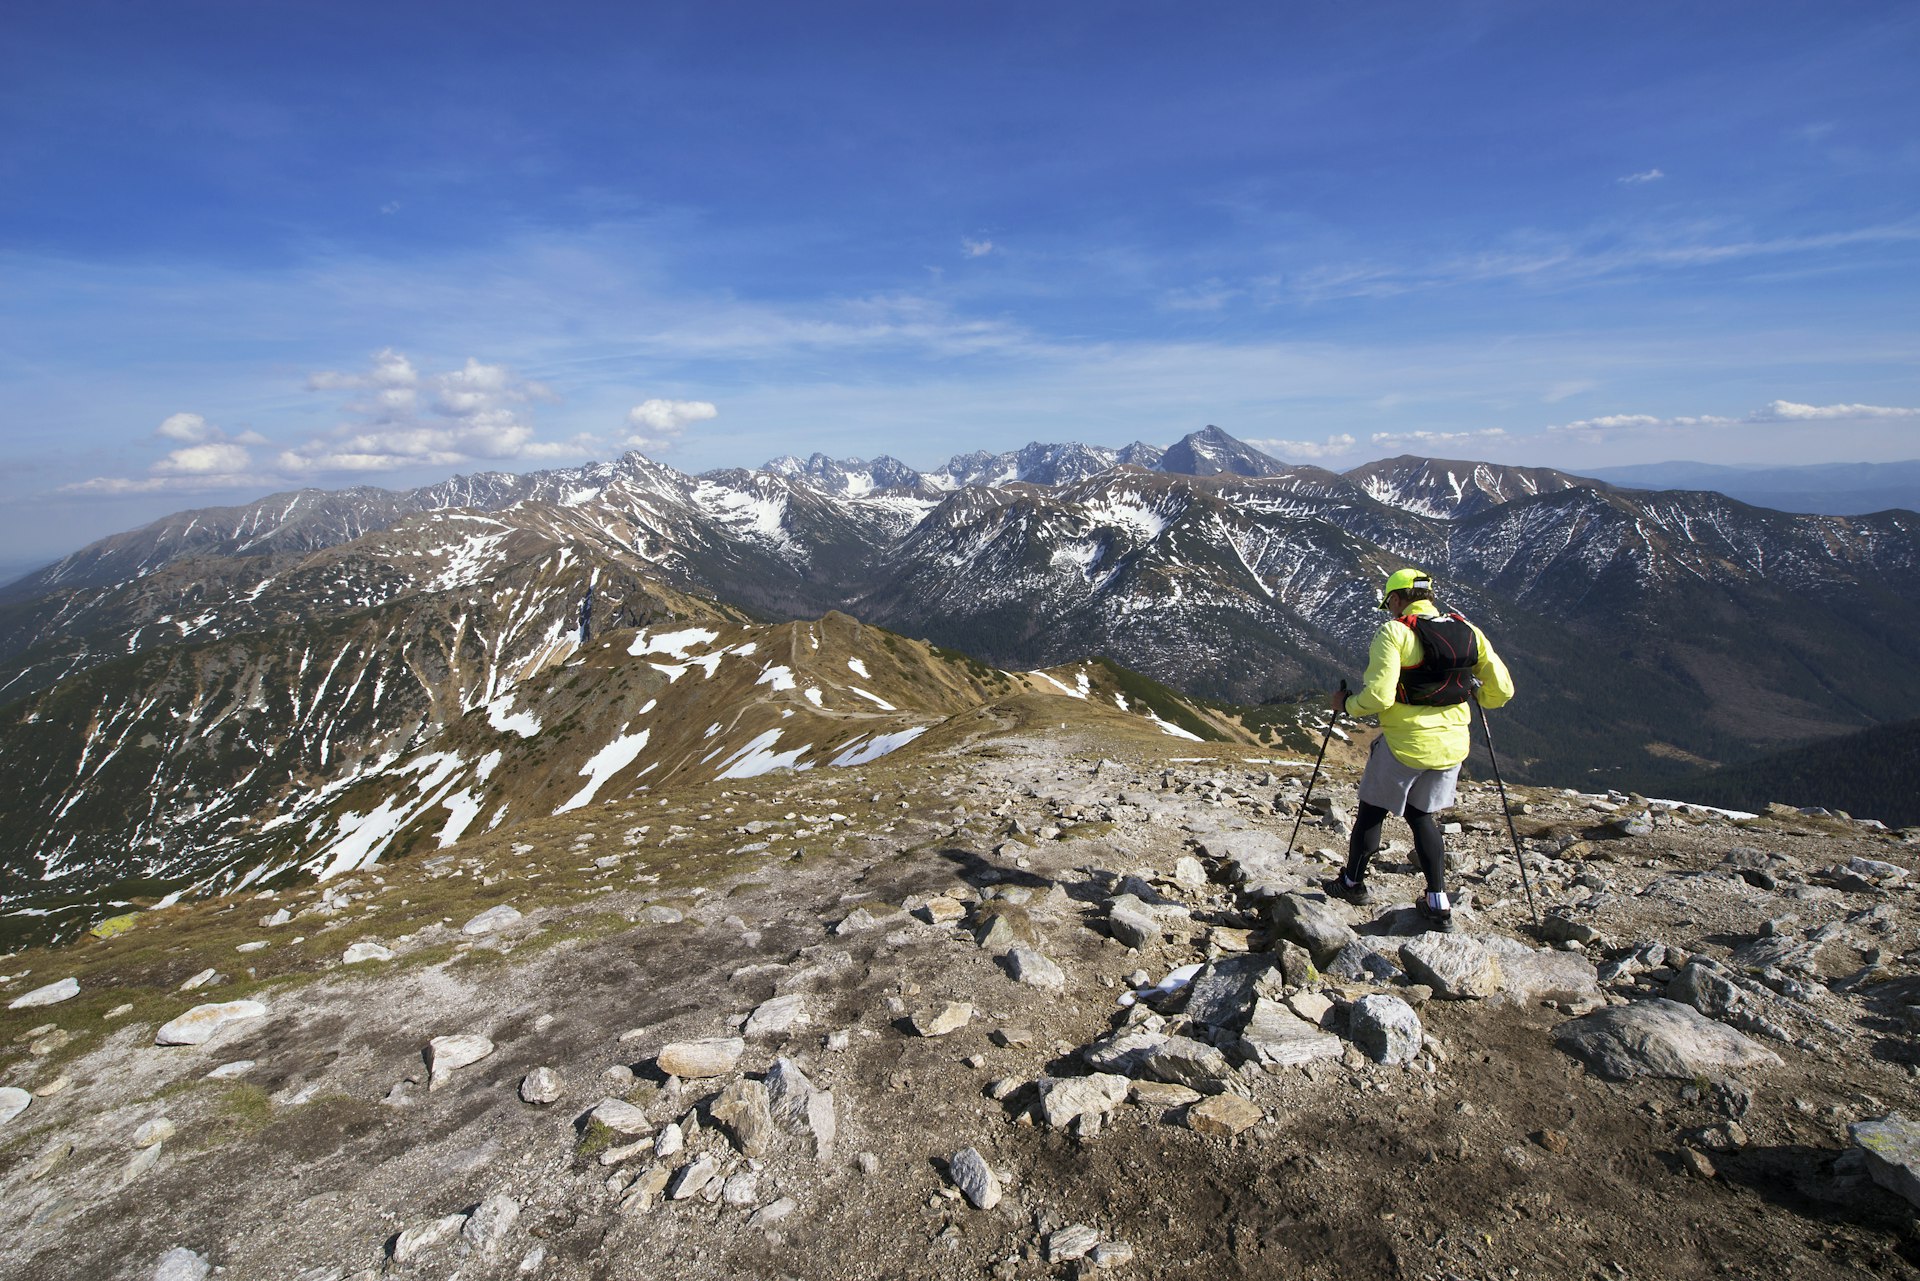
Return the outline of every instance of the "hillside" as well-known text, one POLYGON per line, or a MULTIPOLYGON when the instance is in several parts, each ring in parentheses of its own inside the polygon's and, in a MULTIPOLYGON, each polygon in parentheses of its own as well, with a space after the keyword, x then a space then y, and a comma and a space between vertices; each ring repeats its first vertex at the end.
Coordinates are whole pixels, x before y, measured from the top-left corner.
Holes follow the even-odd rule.
POLYGON ((808 1276, 835 1279, 1115 1276, 1178 1278, 1916 1276, 1912 1204, 1885 1188, 1913 1178, 1866 1125, 1920 1104, 1903 1013, 1919 993, 1912 842, 1856 824, 1797 815, 1746 820, 1610 796, 1516 789, 1531 886, 1554 944, 1538 940, 1493 791, 1463 791, 1454 878, 1468 932, 1444 941, 1407 932, 1415 880, 1399 845, 1382 856, 1370 909, 1328 902, 1316 891, 1353 800, 1355 747, 1336 741, 1319 792, 1336 807, 1285 848, 1311 761, 1263 748, 1182 740, 1059 673, 857 766, 692 782, 476 831, 427 856, 137 913, 115 934, 0 960, 0 1273, 23 1280, 223 1276, 323 1280, 808 1276))
POLYGON ((1920 824, 1920 720, 1881 726, 1678 780, 1673 785, 1675 793, 1703 803, 1756 810, 1779 797, 1792 797, 1797 804, 1847 812, 1859 817, 1877 819, 1897 828, 1920 824))

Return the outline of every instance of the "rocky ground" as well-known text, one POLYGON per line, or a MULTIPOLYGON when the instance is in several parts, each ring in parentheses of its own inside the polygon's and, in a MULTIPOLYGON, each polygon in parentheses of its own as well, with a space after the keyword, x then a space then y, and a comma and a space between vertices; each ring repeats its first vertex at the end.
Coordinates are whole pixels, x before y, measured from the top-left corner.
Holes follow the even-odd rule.
POLYGON ((1465 786, 1450 841, 1464 933, 1420 935, 1404 838, 1381 856, 1369 908, 1327 900, 1317 887, 1343 844, 1358 758, 1339 749, 1291 858, 1286 847, 1309 767, 1254 748, 1191 744, 1029 695, 863 769, 778 775, 664 797, 636 797, 322 885, 146 912, 121 936, 0 958, 0 1271, 15 1278, 736 1277, 1620 1277, 1920 1275, 1903 1128, 1849 1128, 1917 1109, 1915 840, 1842 817, 1780 810, 1753 819, 1540 789, 1514 789, 1526 885, 1491 785, 1465 786))

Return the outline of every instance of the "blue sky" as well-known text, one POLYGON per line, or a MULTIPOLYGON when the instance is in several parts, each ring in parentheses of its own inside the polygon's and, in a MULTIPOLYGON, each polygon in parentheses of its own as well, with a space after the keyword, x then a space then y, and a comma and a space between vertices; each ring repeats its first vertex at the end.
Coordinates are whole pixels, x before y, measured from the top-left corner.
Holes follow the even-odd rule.
POLYGON ((1284 458, 1341 468, 1401 452, 1579 468, 1684 457, 1733 462, 1877 461, 1920 456, 1920 76, 1920 8, 1908 3, 1052 3, 392 5, 68 2, 15 8, 0 46, 0 526, 10 562, 36 562, 163 513, 309 484, 409 486, 468 469, 523 470, 642 450, 685 470, 756 464, 784 452, 895 456, 927 468, 956 452, 1050 440, 1165 443, 1211 422, 1284 458))

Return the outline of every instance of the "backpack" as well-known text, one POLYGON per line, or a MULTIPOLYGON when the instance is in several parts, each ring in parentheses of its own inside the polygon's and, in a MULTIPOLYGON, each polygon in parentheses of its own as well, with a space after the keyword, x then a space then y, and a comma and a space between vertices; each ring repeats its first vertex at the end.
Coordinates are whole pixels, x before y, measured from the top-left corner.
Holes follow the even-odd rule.
POLYGON ((1403 667, 1395 701, 1416 706, 1447 706, 1465 703, 1472 695, 1477 683, 1472 675, 1479 661, 1479 644, 1474 630, 1458 612, 1439 617, 1409 614, 1396 620, 1413 631, 1423 650, 1423 661, 1415 667, 1403 667))

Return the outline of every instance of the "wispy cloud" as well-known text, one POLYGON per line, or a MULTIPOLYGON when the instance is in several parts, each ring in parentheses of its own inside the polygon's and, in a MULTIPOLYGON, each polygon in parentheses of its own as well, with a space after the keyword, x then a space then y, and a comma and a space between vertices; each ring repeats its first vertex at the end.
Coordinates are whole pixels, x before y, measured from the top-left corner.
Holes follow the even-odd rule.
POLYGON ((1663 416, 1645 414, 1617 414, 1580 420, 1548 427, 1547 432, 1600 436, 1751 425, 1773 425, 1920 418, 1920 408, 1849 404, 1817 406, 1781 400, 1776 400, 1748 414, 1733 417, 1713 415, 1663 416))
POLYGON ((62 487, 62 492, 78 494, 119 495, 170 492, 198 492, 259 483, 250 447, 267 443, 264 438, 249 430, 231 434, 196 413, 180 412, 168 416, 153 430, 153 438, 179 445, 148 465, 146 475, 135 477, 96 477, 62 487))
POLYGON ((1282 439, 1251 439, 1247 443, 1280 459, 1320 459, 1342 457, 1352 453, 1357 443, 1356 438, 1349 434, 1333 434, 1319 442, 1282 439))
POLYGON ((1620 185, 1640 185, 1662 180, 1666 175, 1658 167, 1622 176, 1616 180, 1620 185))
POLYGON ((634 432, 624 441, 628 447, 645 450, 665 450, 673 447, 691 423, 714 420, 718 415, 717 407, 712 402, 651 398, 633 407, 627 414, 627 422, 634 432))
POLYGON ((313 390, 349 390, 366 393, 344 405, 345 421, 332 430, 279 453, 276 470, 287 475, 392 471, 420 465, 457 465, 483 460, 546 459, 574 452, 570 444, 539 441, 525 411, 531 402, 556 399, 550 389, 540 382, 515 378, 505 367, 468 358, 462 367, 435 374, 421 374, 405 354, 387 348, 375 354, 370 368, 362 373, 319 372, 307 380, 313 390))
POLYGON ((977 239, 962 237, 962 252, 968 257, 976 258, 991 255, 995 250, 995 245, 990 239, 977 239))
POLYGON ((1401 447, 1411 445, 1426 447, 1450 445, 1460 443, 1503 439, 1509 434, 1502 428, 1488 428, 1467 431, 1441 432, 1420 430, 1400 433, 1385 432, 1373 433, 1370 437, 1370 443, 1376 446, 1401 447))

